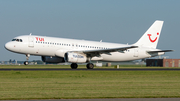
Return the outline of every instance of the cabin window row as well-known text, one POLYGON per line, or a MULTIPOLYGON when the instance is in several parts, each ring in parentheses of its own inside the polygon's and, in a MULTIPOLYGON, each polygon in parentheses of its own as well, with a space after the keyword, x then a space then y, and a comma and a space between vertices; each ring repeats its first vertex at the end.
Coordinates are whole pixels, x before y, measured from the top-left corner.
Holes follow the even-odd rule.
POLYGON ((102 49, 107 49, 109 48, 100 47, 92 46, 80 45, 76 45, 72 44, 72 45, 71 44, 59 43, 48 42, 44 42, 36 41, 36 43, 46 44, 55 45, 69 46, 73 46, 74 48, 74 46, 79 47, 85 48, 89 48, 102 49))

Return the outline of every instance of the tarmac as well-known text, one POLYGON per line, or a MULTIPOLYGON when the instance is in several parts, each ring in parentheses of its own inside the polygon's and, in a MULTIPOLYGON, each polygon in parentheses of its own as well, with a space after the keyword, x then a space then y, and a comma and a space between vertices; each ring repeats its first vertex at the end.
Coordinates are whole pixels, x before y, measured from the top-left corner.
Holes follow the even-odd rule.
POLYGON ((98 69, 75 69, 67 68, 69 69, 65 68, 0 68, 0 71, 13 71, 11 70, 16 71, 77 71, 81 70, 88 71, 180 71, 180 68, 126 68, 112 69, 106 69, 102 68, 98 69))

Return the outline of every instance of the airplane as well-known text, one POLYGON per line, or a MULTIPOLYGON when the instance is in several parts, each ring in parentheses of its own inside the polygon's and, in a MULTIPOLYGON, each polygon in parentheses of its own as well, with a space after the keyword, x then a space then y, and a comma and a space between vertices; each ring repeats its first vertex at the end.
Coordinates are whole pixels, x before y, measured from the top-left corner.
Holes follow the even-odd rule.
POLYGON ((10 51, 13 52, 26 55, 26 62, 25 60, 24 65, 28 65, 28 58, 29 60, 30 55, 41 56, 42 60, 42 61, 50 63, 63 63, 67 62, 71 63, 71 68, 73 69, 77 69, 78 65, 77 63, 87 63, 87 66, 86 64, 87 69, 94 69, 94 64, 90 61, 107 61, 116 62, 125 61, 129 61, 148 58, 157 56, 165 54, 165 52, 169 52, 174 50, 164 50, 156 49, 159 38, 164 21, 156 20, 151 26, 144 34, 136 43, 130 45, 126 44, 113 43, 93 41, 81 40, 74 39, 60 38, 43 36, 33 35, 24 35, 13 38, 12 41, 8 42, 5 44, 5 48, 10 51))

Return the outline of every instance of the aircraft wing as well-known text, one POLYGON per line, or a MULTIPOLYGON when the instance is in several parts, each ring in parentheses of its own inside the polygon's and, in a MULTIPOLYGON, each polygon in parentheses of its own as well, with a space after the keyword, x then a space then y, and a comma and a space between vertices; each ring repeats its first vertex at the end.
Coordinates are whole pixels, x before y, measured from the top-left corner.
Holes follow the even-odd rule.
POLYGON ((99 55, 104 53, 105 54, 111 55, 110 52, 120 52, 125 53, 122 51, 128 50, 126 49, 136 48, 139 46, 128 46, 126 47, 112 48, 107 49, 103 49, 89 50, 76 51, 72 51, 75 52, 82 53, 86 54, 91 57, 95 56, 99 56, 99 55))

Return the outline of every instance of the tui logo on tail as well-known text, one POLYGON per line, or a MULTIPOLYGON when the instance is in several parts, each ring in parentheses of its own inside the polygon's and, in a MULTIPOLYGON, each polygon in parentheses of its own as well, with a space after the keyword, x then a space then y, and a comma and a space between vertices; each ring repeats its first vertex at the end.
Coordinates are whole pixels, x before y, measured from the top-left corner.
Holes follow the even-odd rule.
MULTIPOLYGON (((151 38, 151 34, 147 34, 149 37, 149 39, 152 43, 156 41, 157 40, 157 36, 153 41, 151 38)), ((159 33, 156 34, 159 35, 159 33)))

